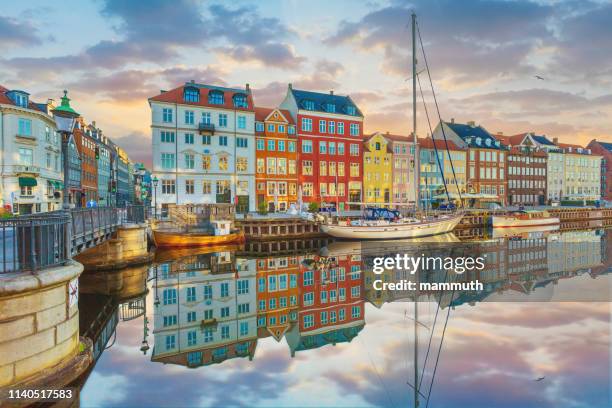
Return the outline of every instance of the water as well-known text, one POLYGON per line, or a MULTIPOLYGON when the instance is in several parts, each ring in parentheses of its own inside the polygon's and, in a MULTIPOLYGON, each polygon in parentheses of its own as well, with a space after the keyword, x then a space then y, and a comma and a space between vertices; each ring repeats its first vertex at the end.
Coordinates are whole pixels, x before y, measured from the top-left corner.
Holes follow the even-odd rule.
MULTIPOLYGON (((85 274, 81 280, 81 332, 89 328, 97 343, 97 363, 82 385, 80 406, 162 406, 166 407, 229 406, 301 407, 306 406, 369 407, 414 407, 415 324, 413 295, 406 293, 381 293, 370 289, 375 276, 369 272, 367 254, 404 250, 438 253, 462 247, 452 236, 431 243, 407 244, 331 243, 321 251, 296 254, 256 256, 229 248, 208 254, 186 252, 157 254, 157 267, 143 267, 124 272, 85 274), (144 339, 149 348, 141 352, 144 339)), ((472 253, 486 253, 491 262, 477 277, 486 287, 480 293, 422 293, 418 303, 418 373, 421 393, 420 406, 442 407, 609 407, 611 403, 610 315, 612 234, 599 230, 562 233, 534 234, 519 238, 486 240, 469 247, 472 253)), ((420 278, 441 281, 439 271, 420 278)))

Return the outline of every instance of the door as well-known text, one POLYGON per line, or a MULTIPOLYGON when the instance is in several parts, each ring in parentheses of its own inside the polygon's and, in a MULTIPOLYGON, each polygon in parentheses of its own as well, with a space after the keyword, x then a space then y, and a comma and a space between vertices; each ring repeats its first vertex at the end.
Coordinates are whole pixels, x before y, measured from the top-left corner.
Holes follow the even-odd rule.
POLYGON ((247 195, 240 195, 238 196, 237 197, 237 201, 236 212, 239 213, 248 213, 249 211, 249 196, 247 195))
POLYGON ((19 214, 21 215, 25 215, 32 214, 32 204, 20 204, 19 207, 19 214))
POLYGON ((384 202, 385 204, 389 204, 391 200, 390 197, 390 193, 389 189, 385 189, 384 194, 384 202))

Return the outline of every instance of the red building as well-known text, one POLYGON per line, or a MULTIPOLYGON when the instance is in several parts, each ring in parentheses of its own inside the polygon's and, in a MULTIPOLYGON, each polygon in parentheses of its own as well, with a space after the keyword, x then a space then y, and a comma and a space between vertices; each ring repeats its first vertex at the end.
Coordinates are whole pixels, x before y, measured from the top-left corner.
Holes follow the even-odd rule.
POLYGON ((600 190, 602 198, 606 200, 612 200, 612 143, 609 143, 593 140, 588 144, 587 149, 591 150, 594 154, 602 156, 601 165, 601 186, 600 190))
POLYGON ((75 143, 81 159, 81 189, 80 194, 75 195, 77 206, 86 207, 88 202, 98 202, 99 198, 98 193, 98 171, 96 155, 97 143, 91 133, 89 126, 87 126, 82 118, 79 118, 76 124, 73 132, 75 143))
POLYGON ((363 152, 362 148, 363 128, 363 115, 349 96, 335 95, 332 90, 329 94, 292 89, 289 83, 287 94, 280 107, 290 112, 296 120, 298 135, 298 197, 301 191, 302 202, 307 202, 338 204, 340 210, 347 208, 349 203, 359 203, 363 201, 362 185, 363 171, 363 152))

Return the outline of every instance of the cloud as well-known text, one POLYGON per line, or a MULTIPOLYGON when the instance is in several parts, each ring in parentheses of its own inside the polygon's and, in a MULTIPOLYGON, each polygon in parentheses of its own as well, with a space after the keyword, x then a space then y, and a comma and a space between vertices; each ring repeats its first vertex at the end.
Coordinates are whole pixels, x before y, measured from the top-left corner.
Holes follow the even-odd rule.
POLYGON ((124 148, 133 162, 143 162, 147 168, 152 168, 151 155, 151 136, 141 132, 134 132, 124 136, 111 136, 112 140, 118 145, 124 148))
POLYGON ((6 47, 6 48, 19 46, 22 47, 41 45, 42 41, 36 28, 26 21, 19 21, 13 18, 5 16, 0 16, 0 48, 6 47))

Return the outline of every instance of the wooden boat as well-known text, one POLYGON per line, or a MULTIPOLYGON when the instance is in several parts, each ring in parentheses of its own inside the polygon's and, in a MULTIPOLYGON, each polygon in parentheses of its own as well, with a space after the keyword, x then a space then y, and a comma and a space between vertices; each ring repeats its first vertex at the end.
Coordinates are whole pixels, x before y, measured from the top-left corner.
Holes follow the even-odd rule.
POLYGON ((559 230, 561 224, 550 224, 552 225, 534 226, 507 228, 496 228, 492 230, 492 238, 510 238, 531 239, 544 238, 548 236, 551 232, 555 232, 559 230))
POLYGON ((529 211, 517 211, 507 215, 496 215, 492 216, 492 228, 506 228, 529 227, 537 227, 554 225, 558 225, 560 221, 558 217, 553 217, 546 211, 531 210, 529 211))
POLYGON ((324 224, 320 225, 321 231, 336 238, 353 239, 385 240, 394 239, 416 238, 448 233, 452 232, 463 216, 460 212, 455 214, 443 215, 426 218, 420 220, 414 218, 394 220, 360 220, 346 223, 345 225, 337 224, 324 224))
POLYGON ((231 232, 223 235, 212 235, 208 233, 170 231, 152 230, 156 248, 180 248, 221 245, 238 244, 245 242, 244 233, 240 230, 231 232))

